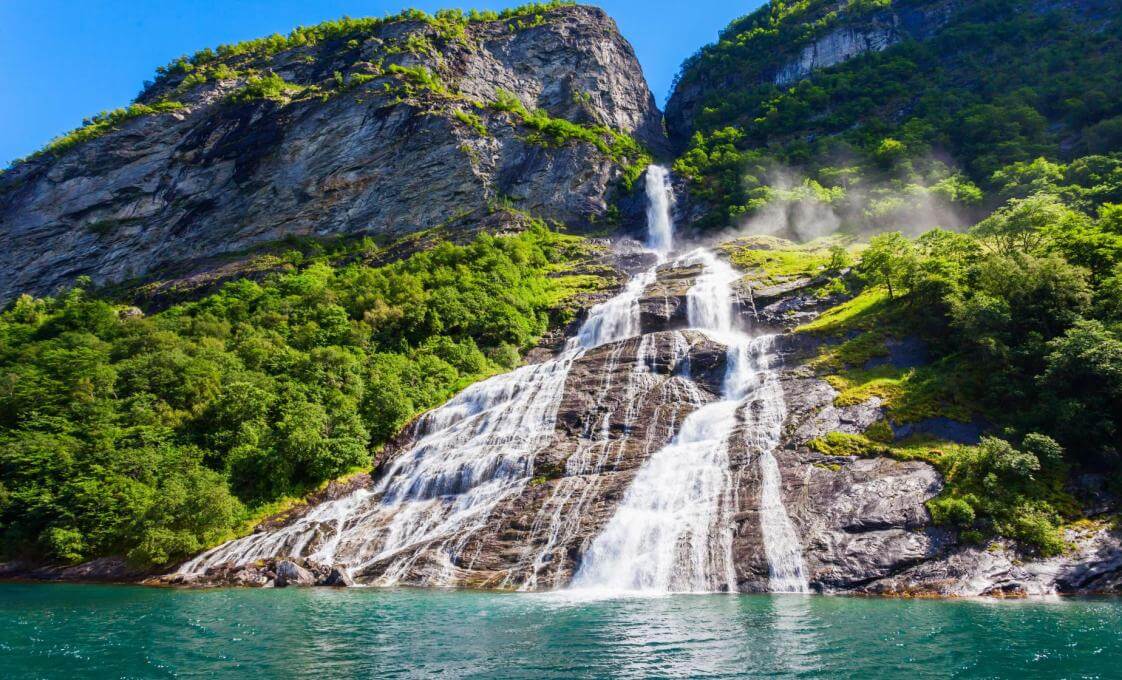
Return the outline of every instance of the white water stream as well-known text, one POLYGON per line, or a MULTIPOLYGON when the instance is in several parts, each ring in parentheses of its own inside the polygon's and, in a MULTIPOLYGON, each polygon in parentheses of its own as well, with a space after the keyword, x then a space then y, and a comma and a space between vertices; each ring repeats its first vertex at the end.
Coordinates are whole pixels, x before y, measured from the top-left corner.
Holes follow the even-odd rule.
MULTIPOLYGON (((498 505, 522 491, 530 479, 535 454, 552 437, 565 382, 573 362, 590 349, 639 334, 638 299, 654 279, 656 265, 634 277, 621 293, 591 309, 587 320, 558 357, 545 363, 523 367, 474 385, 418 421, 414 447, 396 459, 373 490, 365 489, 313 508, 307 515, 280 530, 258 533, 223 544, 180 566, 179 573, 200 573, 220 564, 240 565, 275 556, 304 556, 319 562, 345 565, 352 574, 375 565, 380 573, 375 582, 382 585, 396 584, 420 566, 427 573, 426 584, 443 585, 456 583, 456 568, 470 557, 462 554, 470 538, 482 527, 498 505), (420 565, 422 559, 436 564, 420 565)), ((663 235, 651 241, 660 263, 670 248, 669 200, 659 191, 660 208, 651 210, 651 233, 663 235)))
POLYGON ((590 547, 572 583, 573 589, 609 592, 696 592, 737 591, 732 548, 735 493, 729 457, 731 440, 741 418, 746 446, 759 458, 761 470, 761 520, 773 591, 806 591, 806 582, 801 547, 781 499, 779 469, 772 452, 779 442, 786 407, 776 374, 767 367, 773 340, 771 336, 753 338, 738 327, 733 285, 741 275, 707 249, 699 249, 680 257, 674 264, 682 266, 701 264, 704 270, 688 293, 688 316, 690 327, 704 332, 727 347, 727 366, 720 400, 701 405, 685 419, 677 436, 668 446, 654 453, 642 467, 612 519, 590 547))
MULTIPOLYGON (((464 554, 470 541, 502 503, 523 492, 530 481, 536 453, 551 442, 566 381, 573 363, 592 348, 640 335, 639 300, 673 249, 672 194, 667 170, 653 165, 647 172, 648 248, 657 255, 657 264, 633 277, 621 293, 591 309, 587 320, 557 358, 478 383, 418 421, 414 446, 395 460, 376 486, 312 508, 305 516, 280 530, 258 533, 221 545, 182 565, 179 573, 199 573, 225 562, 240 565, 271 557, 303 556, 322 563, 343 565, 354 575, 369 569, 377 585, 392 585, 406 579, 432 585, 454 585, 475 556, 464 554)), ((781 500, 779 469, 772 452, 778 445, 785 409, 777 377, 768 367, 771 337, 752 338, 738 327, 733 284, 740 275, 709 251, 700 248, 675 260, 678 265, 702 264, 703 271, 688 295, 689 324, 728 346, 728 364, 721 399, 707 404, 691 381, 676 396, 696 408, 685 420, 671 443, 653 454, 640 470, 612 519, 593 543, 573 581, 573 588, 613 591, 716 591, 737 589, 732 551, 735 492, 729 461, 730 440, 740 420, 748 448, 759 457, 761 484, 760 515, 773 591, 807 590, 801 546, 781 500)), ((565 478, 534 524, 548 538, 525 582, 532 588, 562 537, 571 533, 592 491, 565 486, 565 478)), ((567 460, 567 475, 595 474, 611 455, 607 432, 609 415, 586 423, 588 445, 567 460)), ((655 351, 647 335, 638 344, 636 368, 627 385, 612 386, 607 376, 602 389, 637 390, 646 380, 646 354, 655 351)), ((670 354, 685 356, 690 349, 679 333, 670 354)))

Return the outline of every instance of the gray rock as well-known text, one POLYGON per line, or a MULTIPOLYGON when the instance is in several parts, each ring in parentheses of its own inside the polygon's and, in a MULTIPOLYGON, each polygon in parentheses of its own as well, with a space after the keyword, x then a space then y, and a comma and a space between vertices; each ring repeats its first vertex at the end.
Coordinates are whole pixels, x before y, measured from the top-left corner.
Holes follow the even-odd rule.
POLYGON ((335 566, 319 585, 330 587, 350 587, 356 585, 353 579, 349 574, 346 569, 340 566, 335 566))
MULTIPOLYGON (((573 362, 561 397, 552 440, 536 454, 527 484, 503 499, 472 529, 457 537, 459 558, 450 565, 443 540, 408 547, 408 561, 368 562, 369 555, 348 555, 363 567, 353 574, 358 583, 378 582, 390 564, 406 565, 394 580, 413 585, 454 582, 469 587, 542 590, 567 585, 593 541, 607 525, 646 459, 673 439, 685 417, 722 394, 728 349, 702 332, 675 329, 675 317, 642 310, 652 300, 683 299, 697 273, 666 266, 639 301, 647 333, 592 349, 573 362)), ((941 492, 944 480, 928 463, 826 455, 811 450, 807 442, 832 432, 861 433, 886 416, 879 398, 843 408, 834 404, 837 393, 805 364, 821 350, 822 338, 791 332, 776 339, 776 364, 787 410, 782 439, 774 454, 782 476, 781 496, 801 544, 810 587, 820 592, 910 596, 1026 597, 1063 593, 1118 593, 1122 587, 1122 537, 1104 521, 1067 535, 1075 550, 1059 558, 1037 559, 1000 542, 984 547, 960 545, 954 532, 933 525, 925 504, 941 492)), ((736 588, 751 593, 769 588, 769 572, 759 514, 761 487, 760 450, 749 429, 751 402, 736 416, 738 424, 729 440, 730 479, 735 480, 731 502, 733 568, 736 588)), ((325 566, 292 556, 275 564, 275 584, 282 587, 295 578, 324 585, 348 585, 343 565, 325 566)), ((315 536, 293 535, 276 547, 284 555, 313 554, 333 532, 331 525, 315 526, 315 536)), ((1091 495, 1105 513, 1114 506, 1102 479, 1091 477, 1078 480, 1082 496, 1091 495)), ((387 449, 380 471, 388 470, 422 433, 408 429, 387 449)), ((251 577, 221 564, 198 585, 227 583, 251 577)), ((299 517, 292 514, 261 525, 269 532, 299 517)), ((260 563, 268 586, 270 560, 260 563)), ((775 303, 791 299, 776 292, 775 303)), ((378 504, 376 495, 359 502, 378 504)), ((797 287, 785 292, 798 297, 797 287)))
POLYGON ((833 30, 803 47, 801 53, 795 58, 780 68, 774 78, 774 83, 782 88, 810 75, 814 71, 839 64, 866 53, 882 51, 902 40, 901 32, 893 25, 882 25, 874 24, 863 28, 843 27, 833 30))
POLYGON ((298 565, 294 562, 290 560, 282 560, 276 564, 276 570, 275 587, 281 588, 291 586, 311 586, 315 584, 316 580, 315 575, 310 571, 298 565))
MULTIPOLYGON (((962 0, 929 0, 922 3, 896 3, 857 18, 844 17, 824 32, 810 32, 806 40, 783 45, 773 59, 763 60, 755 70, 711 73, 697 68, 687 68, 667 103, 666 118, 672 144, 676 148, 685 148, 695 130, 694 120, 711 96, 727 89, 740 89, 754 85, 775 84, 785 88, 808 76, 816 70, 840 64, 866 53, 881 51, 906 39, 924 40, 939 32, 950 20, 958 9, 970 5, 962 0)), ((820 7, 821 14, 839 9, 827 2, 820 7)), ((818 17, 805 17, 808 22, 818 17)))
POLYGON ((260 71, 273 70, 296 84, 333 89, 333 72, 361 71, 355 60, 376 58, 389 42, 410 34, 424 34, 441 46, 441 54, 386 54, 386 64, 423 65, 438 73, 458 98, 424 94, 402 98, 382 90, 386 76, 324 100, 315 97, 287 104, 264 100, 233 106, 223 99, 239 82, 208 82, 183 95, 173 92, 182 76, 167 76, 141 95, 142 103, 172 94, 187 106, 182 111, 132 119, 116 130, 60 154, 31 159, 0 175, 0 231, 6 246, 0 254, 0 305, 21 293, 48 294, 86 274, 99 286, 137 277, 182 279, 217 265, 216 256, 261 248, 291 236, 399 235, 453 223, 470 229, 500 200, 510 200, 521 210, 579 228, 602 224, 621 191, 622 166, 589 143, 539 144, 514 116, 486 108, 477 111, 489 131, 484 135, 454 117, 456 110, 473 109, 464 99, 492 102, 500 88, 512 92, 528 107, 577 122, 609 126, 656 148, 663 143, 660 117, 632 49, 601 9, 567 7, 549 11, 540 25, 513 31, 505 21, 471 24, 464 42, 441 43, 424 22, 400 22, 376 28, 355 50, 337 43, 290 49, 251 64, 260 71))

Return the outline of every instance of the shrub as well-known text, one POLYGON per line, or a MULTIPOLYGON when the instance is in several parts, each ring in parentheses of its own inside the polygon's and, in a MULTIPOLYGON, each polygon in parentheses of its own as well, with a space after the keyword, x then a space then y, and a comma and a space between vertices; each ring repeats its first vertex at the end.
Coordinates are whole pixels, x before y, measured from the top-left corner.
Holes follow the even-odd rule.
POLYGON ((970 503, 963 499, 957 498, 941 498, 928 501, 927 506, 932 516, 933 522, 938 525, 953 525, 963 528, 971 526, 974 522, 976 516, 974 508, 970 503))
POLYGON ((355 262, 336 267, 321 247, 310 247, 261 282, 238 280, 207 296, 142 318, 121 318, 117 306, 77 288, 57 298, 21 298, 0 316, 0 516, 5 554, 75 561, 106 555, 126 555, 139 565, 167 564, 230 537, 250 517, 281 497, 303 494, 329 479, 371 464, 371 455, 417 413, 438 405, 464 386, 518 362, 519 353, 543 333, 562 293, 578 289, 557 271, 587 252, 580 242, 552 234, 539 224, 518 236, 496 237, 484 234, 468 245, 442 244, 379 268, 355 262))

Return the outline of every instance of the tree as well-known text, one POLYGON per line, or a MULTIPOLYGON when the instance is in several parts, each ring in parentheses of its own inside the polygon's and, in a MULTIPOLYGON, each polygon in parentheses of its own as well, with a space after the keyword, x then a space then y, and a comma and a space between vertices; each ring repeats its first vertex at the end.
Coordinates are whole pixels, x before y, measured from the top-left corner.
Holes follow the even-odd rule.
POLYGON ((1096 465, 1116 466, 1121 462, 1119 440, 1122 423, 1122 341, 1097 321, 1085 320, 1077 323, 1063 335, 1049 342, 1045 370, 1038 380, 1041 390, 1041 415, 1068 450, 1076 454, 1086 462, 1096 465))
POLYGON ((1030 253, 1037 252, 1049 239, 1049 235, 1063 230, 1078 230, 1084 228, 1089 220, 1087 216, 1068 207, 1057 196, 1042 193, 1023 199, 1013 199, 971 230, 971 234, 980 239, 993 252, 1007 256, 1014 252, 1030 253))
POLYGON ((830 260, 827 269, 833 272, 838 272, 852 265, 852 258, 849 252, 845 247, 839 245, 835 245, 829 248, 830 260))
POLYGON ((857 269, 861 274, 875 283, 887 286, 890 298, 894 298, 898 287, 902 285, 917 263, 917 255, 913 244, 899 232, 891 232, 876 236, 871 241, 869 246, 862 254, 862 260, 857 269))

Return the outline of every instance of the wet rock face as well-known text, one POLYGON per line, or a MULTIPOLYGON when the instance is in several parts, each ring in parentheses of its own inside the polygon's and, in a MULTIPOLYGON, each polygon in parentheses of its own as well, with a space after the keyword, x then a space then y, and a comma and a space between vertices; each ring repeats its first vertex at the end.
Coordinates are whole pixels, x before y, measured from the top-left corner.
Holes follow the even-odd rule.
POLYGON ((316 580, 315 576, 311 572, 304 568, 289 560, 283 560, 276 565, 276 570, 275 587, 299 586, 310 586, 315 584, 316 580))
MULTIPOLYGON (((638 302, 646 334, 590 349, 569 366, 553 423, 520 480, 477 522, 457 525, 455 535, 426 535, 387 554, 377 548, 394 513, 412 511, 379 503, 378 481, 412 450, 424 427, 403 434, 390 448, 377 473, 326 489, 320 501, 350 504, 357 511, 311 516, 306 508, 262 525, 254 536, 268 544, 267 558, 216 564, 198 575, 171 575, 156 582, 184 586, 231 585, 243 586, 397 584, 545 590, 568 586, 594 542, 615 515, 641 468, 680 432, 683 421, 694 411, 721 398, 728 366, 728 348, 702 332, 679 329, 680 319, 649 312, 652 301, 685 297, 698 271, 665 265, 638 302), (330 567, 307 558, 335 538, 339 524, 361 529, 348 551, 335 552, 330 567), (285 536, 280 526, 312 518, 309 530, 285 536)), ((735 411, 735 425, 729 439, 731 547, 733 588, 745 592, 766 592, 773 587, 763 531, 763 459, 770 450, 780 475, 779 497, 800 544, 807 582, 813 591, 898 596, 979 596, 1018 597, 1056 593, 1122 593, 1122 533, 1103 522, 1067 536, 1076 549, 1063 557, 1036 561, 1000 543, 984 547, 960 545, 953 533, 932 525, 925 503, 944 488, 939 474, 925 463, 824 455, 808 443, 831 432, 861 433, 886 416, 879 399, 841 408, 833 404, 838 392, 810 372, 805 360, 818 354, 820 339, 800 333, 780 333, 771 346, 769 364, 782 395, 782 430, 769 430, 780 441, 775 449, 759 427, 773 403, 750 397, 735 411)), ((801 294, 798 286, 773 297, 773 304, 788 303, 801 294)), ((1083 486, 1099 488, 1103 480, 1086 479, 1083 486)))
POLYGON ((640 309, 640 328, 645 332, 652 332, 665 329, 682 329, 688 327, 688 293, 703 269, 701 264, 689 266, 680 266, 668 265, 660 268, 656 281, 645 292, 639 301, 640 309))
MULTIPOLYGON (((837 393, 825 382, 804 375, 799 363, 809 352, 806 339, 795 335, 782 337, 776 349, 782 363, 780 378, 786 409, 785 433, 774 455, 781 471, 783 503, 800 539, 810 587, 821 592, 847 592, 879 576, 891 575, 935 555, 945 539, 927 528, 930 520, 924 503, 943 487, 940 477, 929 465, 881 459, 830 458, 808 448, 807 441, 833 431, 860 432, 884 416, 876 403, 840 409, 832 404, 837 393)), ((769 590, 769 573, 760 521, 761 472, 758 454, 741 444, 741 438, 734 434, 734 463, 737 467, 738 512, 733 546, 738 586, 744 592, 763 592, 769 590)))
MULTIPOLYGON (((541 590, 565 586, 579 566, 580 558, 611 517, 642 463, 650 454, 670 441, 682 419, 701 405, 718 398, 725 369, 725 348, 698 333, 669 331, 634 338, 592 349, 572 366, 558 413, 554 439, 535 456, 532 481, 518 494, 506 500, 490 515, 485 526, 466 541, 453 577, 459 584, 474 587, 541 590)), ((446 567, 434 556, 415 561, 404 582, 425 584, 447 576, 446 567)), ((378 565, 358 579, 377 577, 378 565)))
POLYGON ((224 563, 216 565, 199 574, 182 574, 176 573, 153 577, 143 582, 152 585, 203 588, 229 586, 250 588, 321 587, 349 587, 356 584, 342 565, 326 565, 297 556, 285 558, 270 558, 243 564, 224 563))
POLYGON ((915 596, 1019 598, 1069 594, 1074 595, 1122 595, 1122 536, 1117 529, 1101 527, 1088 534, 1070 531, 1066 537, 1074 547, 1070 553, 1059 557, 1044 559, 1031 559, 1004 542, 995 542, 987 546, 950 546, 935 558, 861 586, 859 592, 876 595, 915 596))
MULTIPOLYGON (((224 99, 241 81, 209 82, 179 97, 187 107, 179 112, 137 118, 56 158, 44 157, 25 162, 0 176, 0 231, 7 246, 0 255, 0 305, 21 293, 47 294, 85 274, 101 285, 156 273, 179 277, 197 272, 202 259, 245 250, 291 236, 398 235, 438 226, 471 213, 483 214, 497 198, 511 199, 519 209, 580 228, 602 219, 620 191, 621 166, 587 143, 539 146, 512 116, 486 109, 477 112, 489 132, 484 136, 452 114, 461 101, 424 93, 402 99, 382 88, 394 79, 381 77, 346 92, 284 104, 265 99, 235 106, 224 99)), ((526 107, 578 122, 610 126, 656 149, 662 142, 660 116, 631 48, 608 17, 597 8, 571 7, 548 12, 541 26, 512 31, 505 22, 471 24, 466 42, 441 44, 442 55, 395 53, 385 63, 432 68, 452 91, 481 102, 493 101, 499 88, 514 93, 526 107)), ((385 25, 355 47, 333 44, 286 50, 255 66, 262 71, 273 70, 291 83, 333 90, 333 71, 349 71, 358 60, 377 57, 380 45, 410 33, 426 35, 432 31, 419 21, 385 25)), ((146 91, 141 101, 151 101, 175 88, 173 77, 146 91)))

